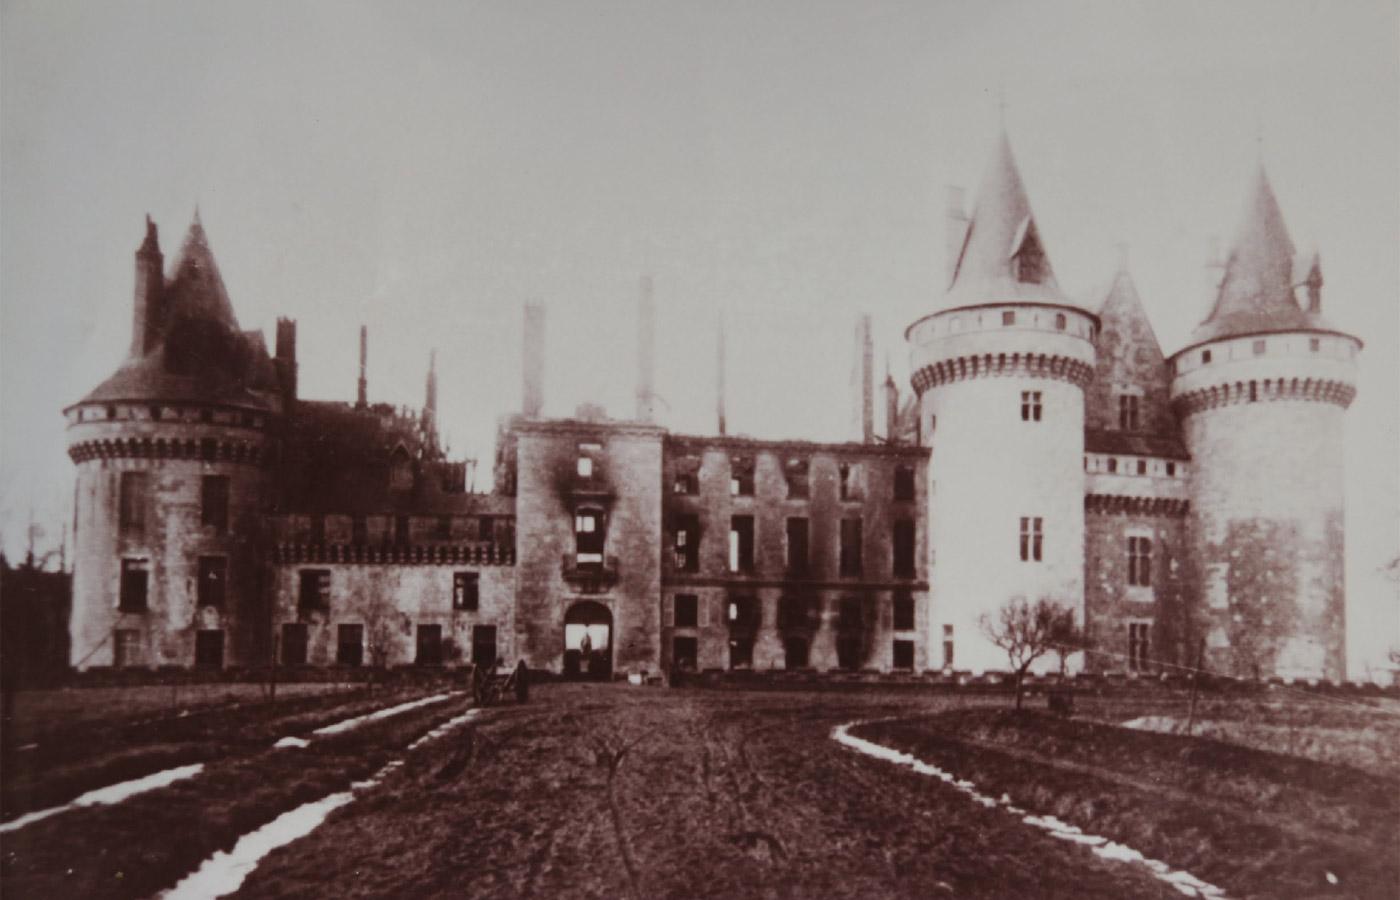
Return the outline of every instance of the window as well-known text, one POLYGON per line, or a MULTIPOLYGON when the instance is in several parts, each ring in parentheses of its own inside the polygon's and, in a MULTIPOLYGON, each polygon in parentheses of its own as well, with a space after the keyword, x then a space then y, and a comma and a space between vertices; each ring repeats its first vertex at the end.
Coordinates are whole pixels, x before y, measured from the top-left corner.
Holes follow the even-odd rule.
POLYGON ((678 495, 693 495, 698 494, 698 478, 695 472, 677 472, 673 486, 673 492, 678 495))
POLYGON ((1128 541, 1129 566, 1128 571, 1128 584, 1135 586, 1151 586, 1151 558, 1152 542, 1150 537, 1129 536, 1128 541))
POLYGON ((730 652, 730 669, 746 669, 752 667, 754 641, 752 637, 746 634, 731 635, 729 642, 730 652))
POLYGON ((578 565, 601 567, 603 562, 604 535, 603 528, 603 514, 601 510, 593 509, 582 509, 575 516, 576 544, 576 557, 578 565))
POLYGON ((787 497, 794 499, 806 499, 809 495, 809 465, 806 460, 798 459, 789 459, 784 466, 784 474, 787 487, 787 497))
POLYGON ((577 461, 577 473, 580 478, 591 478, 594 471, 593 459, 588 456, 580 456, 577 461))
POLYGON ((311 517, 310 526, 310 540, 313 545, 323 545, 326 539, 325 518, 323 515, 315 515, 311 517))
POLYGON ((413 468, 411 459, 405 449, 401 445, 393 452, 390 463, 389 480, 390 491, 411 491, 413 487, 413 468))
POLYGON ((451 539, 452 531, 452 516, 438 516, 435 521, 433 534, 435 540, 445 541, 451 539))
POLYGON ((228 559, 223 556, 203 556, 198 559, 198 606, 203 607, 213 606, 222 609, 225 602, 228 559))
POLYGON ((490 516, 480 516, 477 521, 478 529, 478 540, 482 542, 496 543, 496 517, 490 516))
POLYGON ((1117 473, 1117 464, 1118 462, 1116 458, 1109 458, 1107 461, 1107 471, 1111 474, 1117 473))
POLYGON ((1150 623, 1129 623, 1129 643, 1128 652, 1130 668, 1134 671, 1141 671, 1147 668, 1150 657, 1150 623))
POLYGON ((954 664, 954 627, 950 624, 944 624, 942 629, 943 633, 943 668, 952 670, 954 664))
POLYGON ((1320 339, 1316 338, 1310 338, 1309 345, 1310 351, 1315 353, 1320 351, 1320 339))
POLYGON ((1025 561, 1042 561, 1042 542, 1043 538, 1042 525, 1042 517, 1020 517, 1020 560, 1025 561))
POLYGON ((752 516, 732 516, 729 539, 729 568, 731 572, 752 572, 754 565, 754 520, 752 516))
POLYGON ((300 610, 328 610, 330 605, 330 571, 323 569, 302 569, 299 574, 299 589, 298 604, 300 610))
POLYGON ((123 472, 120 479, 119 510, 119 527, 122 535, 139 535, 144 532, 145 516, 148 492, 148 474, 144 472, 123 472))
POLYGON ((1174 462, 1167 462, 1165 467, 1166 469, 1166 475, 1169 477, 1174 477, 1176 472, 1176 467, 1174 462))
POLYGON ((1057 313, 1055 316, 1055 325, 1056 329, 1062 331, 1066 329, 1067 323, 1066 315, 1062 313, 1057 313))
POLYGON ((789 575, 804 575, 808 572, 809 562, 809 523, 807 518, 794 517, 787 519, 786 526, 786 568, 789 575))
POLYGON ((408 546, 411 540, 410 519, 407 515, 400 515, 395 517, 394 524, 394 536, 395 544, 399 546, 408 546))
POLYGON ((201 440, 201 459, 206 462, 216 462, 218 445, 216 440, 212 438, 205 438, 201 440))
POLYGON ((1142 476, 1147 474, 1148 468, 1147 460, 1138 460, 1136 464, 1136 470, 1138 475, 1142 476))
POLYGON ((302 623, 283 623, 281 630, 281 661, 283 665, 305 665, 308 660, 308 627, 302 623))
POLYGON ((416 652, 415 663, 420 666, 441 666, 443 661, 442 628, 441 624, 418 624, 416 638, 416 652))
POLYGON ((820 621, 819 603, 807 594, 785 594, 779 598, 778 613, 778 625, 780 630, 813 630, 819 627, 820 621))
POLYGON ((1212 360, 1212 351, 1208 349, 1202 351, 1201 360, 1202 364, 1210 364, 1212 360))
POLYGON ((578 444, 578 456, 576 466, 577 477, 588 479, 593 478, 597 473, 597 457, 601 455, 603 448, 602 444, 595 442, 586 442, 578 444))
POLYGON ((799 669, 809 667, 809 645, 805 637, 798 635, 787 635, 784 640, 784 668, 789 669, 799 669))
POLYGON ((495 668, 497 660, 497 628, 493 625, 475 625, 472 630, 472 662, 481 668, 491 669, 495 668))
POLYGON ((677 594, 674 598, 674 627, 681 628, 693 628, 698 627, 698 596, 690 594, 677 594))
POLYGON ((453 579, 453 610, 477 611, 479 607, 479 572, 454 572, 453 579))
POLYGON ((700 529, 698 516, 693 514, 676 515, 675 522, 674 547, 674 563, 676 570, 684 572, 696 572, 699 568, 699 541, 700 529))
POLYGON ((672 660, 675 668, 682 671, 695 671, 698 667, 698 642, 695 636, 677 636, 673 637, 672 660))
POLYGON ((1139 397, 1135 395, 1120 395, 1120 430, 1127 431, 1136 431, 1139 427, 1139 397))
POLYGON ((145 612, 149 606, 147 602, 149 566, 147 559, 123 559, 121 565, 121 575, 118 608, 120 612, 145 612))
POLYGON ((228 530, 229 510, 229 480, 228 476, 210 475, 202 478, 201 505, 201 525, 213 527, 216 533, 223 534, 228 530))
POLYGON ((915 604, 912 595, 906 591, 897 591, 893 598, 893 626, 895 630, 913 630, 915 626, 915 604))
POLYGON ((859 485, 860 481, 860 473, 859 466, 843 463, 838 467, 839 485, 839 498, 844 501, 848 501, 860 499, 859 485))
POLYGON ((1038 391, 1022 391, 1021 396, 1021 417, 1023 421, 1041 421, 1042 415, 1042 393, 1038 391))
POLYGON ((1016 322, 1016 313, 1013 311, 1003 311, 1001 318, 1003 326, 1013 326, 1016 322))
POLYGON ((895 468, 894 479, 894 500, 899 501, 911 501, 915 499, 916 492, 915 471, 913 466, 905 465, 899 465, 895 468))
POLYGON ((726 612, 726 622, 732 628, 751 630, 760 627, 761 611, 758 600, 751 596, 742 595, 728 597, 726 612))
POLYGON ((899 670, 912 670, 914 666, 914 641, 905 639, 900 639, 893 642, 893 668, 899 670))
POLYGON ((140 631, 136 629, 115 629, 113 635, 114 659, 114 666, 119 668, 142 665, 144 661, 144 657, 140 631))
POLYGON ((224 631, 216 629, 196 630, 195 641, 195 663, 196 667, 222 668, 224 660, 224 631))
POLYGON ((730 490, 731 496, 752 496, 754 492, 754 464, 752 459, 747 457, 734 457, 731 461, 731 473, 730 490))
POLYGON ((840 532, 840 540, 839 563, 840 574, 844 576, 857 576, 861 574, 862 568, 862 520, 858 518, 841 519, 840 532))
POLYGON ((340 624, 337 631, 337 663, 341 665, 354 666, 360 666, 363 662, 363 626, 359 624, 340 624))
POLYGON ((893 524, 892 546, 893 554, 893 575, 899 578, 912 578, 915 574, 915 522, 910 519, 896 519, 893 524))
POLYGON ((368 543, 368 530, 366 517, 362 515, 357 515, 352 517, 352 542, 355 544, 364 544, 368 543))
POLYGON ((1257 402, 1258 400, 1257 381, 1250 380, 1249 385, 1249 402, 1257 402))
POLYGON ((1253 355, 1257 356, 1264 355, 1267 348, 1267 344, 1266 340, 1261 339, 1259 340, 1254 340, 1252 344, 1252 349, 1253 355))

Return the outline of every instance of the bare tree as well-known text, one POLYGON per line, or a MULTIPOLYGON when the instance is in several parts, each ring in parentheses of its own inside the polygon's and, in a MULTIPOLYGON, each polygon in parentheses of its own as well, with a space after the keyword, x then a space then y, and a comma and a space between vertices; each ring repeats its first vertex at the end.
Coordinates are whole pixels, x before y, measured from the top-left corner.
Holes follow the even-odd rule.
POLYGON ((393 651, 396 633, 403 630, 407 621, 385 594, 374 592, 362 599, 359 607, 364 627, 366 649, 371 670, 369 680, 371 692, 380 670, 386 669, 393 651))
POLYGON ((1062 636, 1075 628, 1072 609, 1044 597, 1031 604, 1023 597, 1016 597, 1008 601, 995 616, 984 614, 979 621, 980 628, 988 639, 1007 653, 1015 682, 1016 710, 1022 710, 1024 678, 1034 661, 1055 649, 1057 636, 1062 636))

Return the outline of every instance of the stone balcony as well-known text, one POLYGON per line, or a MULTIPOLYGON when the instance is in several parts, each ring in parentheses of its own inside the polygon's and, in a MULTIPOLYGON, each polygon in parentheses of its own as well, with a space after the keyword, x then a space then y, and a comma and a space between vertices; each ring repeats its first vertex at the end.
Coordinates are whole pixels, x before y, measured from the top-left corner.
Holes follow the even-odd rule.
POLYGON ((609 590, 617 583, 619 576, 619 559, 615 556, 605 556, 599 563, 579 562, 577 553, 565 553, 561 559, 561 574, 564 580, 581 593, 599 593, 609 590))

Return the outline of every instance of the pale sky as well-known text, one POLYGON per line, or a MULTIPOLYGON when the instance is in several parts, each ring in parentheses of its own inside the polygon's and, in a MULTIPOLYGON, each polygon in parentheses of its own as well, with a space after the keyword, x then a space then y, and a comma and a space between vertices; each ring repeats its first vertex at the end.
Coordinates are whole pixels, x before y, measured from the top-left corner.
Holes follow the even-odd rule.
POLYGON ((768 437, 847 438, 851 326, 858 311, 873 313, 877 346, 908 390, 903 327, 935 306, 943 289, 945 187, 974 187, 997 134, 999 92, 1007 98, 1006 123, 1059 284, 1085 298, 1111 277, 1120 241, 1130 245, 1133 275, 1166 352, 1176 350, 1206 310, 1204 252, 1214 235, 1228 243, 1261 152, 1297 246, 1321 251, 1326 315, 1367 342, 1346 438, 1349 661, 1356 676, 1400 639, 1398 588, 1377 570, 1400 551, 1400 11, 1396 2, 729 2, 261 3, 3 2, 0 19, 0 533, 10 554, 21 551, 29 508, 54 544, 72 500, 61 410, 115 370, 129 341, 134 256, 146 212, 157 220, 169 263, 197 204, 241 323, 271 333, 278 314, 298 319, 303 397, 354 399, 358 325, 369 325, 371 399, 420 404, 429 346, 439 349, 442 421, 455 451, 490 461, 495 417, 519 406, 520 304, 532 298, 548 304, 547 413, 564 414, 590 399, 619 417, 632 414, 637 278, 646 271, 656 278, 662 422, 680 431, 713 432, 715 312, 728 318, 730 430, 768 437))

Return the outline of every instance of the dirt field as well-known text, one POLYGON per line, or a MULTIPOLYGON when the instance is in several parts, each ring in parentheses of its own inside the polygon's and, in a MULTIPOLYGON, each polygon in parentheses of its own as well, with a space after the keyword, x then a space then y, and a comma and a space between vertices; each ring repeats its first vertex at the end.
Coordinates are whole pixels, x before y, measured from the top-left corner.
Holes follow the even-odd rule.
MULTIPOLYGON (((1395 838, 1400 829, 1400 785, 1386 776, 1210 742, 1038 716, 1007 718, 1006 698, 909 692, 681 690, 610 685, 536 686, 528 705, 495 707, 436 741, 408 751, 410 742, 463 710, 464 698, 415 711, 292 751, 250 748, 211 758, 203 774, 111 807, 76 810, 6 835, 0 884, 4 897, 148 897, 172 886, 212 853, 295 806, 340 791, 396 758, 405 762, 314 831, 265 857, 238 892, 245 897, 1044 897, 1181 897, 1142 867, 1117 862, 1031 827, 1006 809, 985 807, 945 782, 856 752, 830 739, 836 725, 897 717, 852 732, 915 753, 996 797, 1004 793, 1029 812, 1058 817, 1218 884, 1232 896, 1397 896, 1395 838)), ((301 716, 302 728, 325 710, 301 716)))

